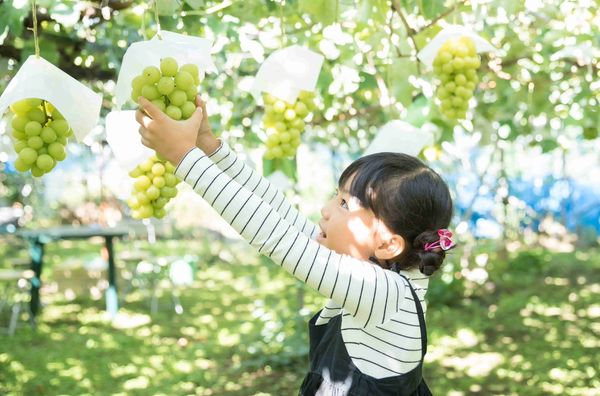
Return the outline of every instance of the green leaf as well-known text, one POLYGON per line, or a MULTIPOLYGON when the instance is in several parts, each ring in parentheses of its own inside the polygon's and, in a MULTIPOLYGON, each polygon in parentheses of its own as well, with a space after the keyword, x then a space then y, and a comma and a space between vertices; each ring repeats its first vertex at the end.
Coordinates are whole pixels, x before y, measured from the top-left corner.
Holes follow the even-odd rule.
MULTIPOLYGON (((47 40, 40 43, 40 56, 47 60, 49 62, 53 64, 58 66, 60 57, 56 43, 47 40)), ((21 53, 21 62, 23 62, 31 55, 35 55, 35 51, 34 40, 26 41, 21 53)))
POLYGON ((545 153, 552 151, 560 146, 559 145, 554 139, 543 139, 538 145, 542 148, 542 152, 545 153))
POLYGON ((192 8, 192 9, 197 10, 206 6, 205 1, 206 0, 185 0, 185 3, 192 8))
POLYGON ((176 0, 155 0, 156 2, 158 14, 161 16, 172 16, 179 10, 180 6, 179 2, 176 0))
POLYGON ((378 23, 385 23, 387 14, 389 7, 386 0, 359 0, 358 9, 358 19, 362 21, 366 21, 371 20, 378 23))
POLYGON ((409 76, 416 74, 417 72, 415 61, 405 58, 395 58, 391 64, 387 65, 386 82, 391 94, 401 103, 407 108, 412 102, 414 88, 409 81, 409 76))
POLYGON ((11 1, 7 2, 0 3, 0 45, 3 44, 6 37, 9 32, 14 37, 19 37, 23 31, 23 22, 29 11, 29 7, 23 7, 19 9, 14 7, 11 1))
POLYGON ((418 128, 422 126, 426 122, 429 108, 429 103, 425 96, 419 95, 417 99, 409 106, 407 115, 404 120, 418 128))
POLYGON ((338 6, 338 0, 323 0, 319 1, 311 0, 299 0, 299 7, 302 12, 309 14, 313 21, 322 23, 324 25, 328 25, 333 23, 337 20, 338 6))
POLYGON ((440 14, 445 11, 444 0, 419 0, 418 3, 422 14, 425 18, 432 19, 440 14))

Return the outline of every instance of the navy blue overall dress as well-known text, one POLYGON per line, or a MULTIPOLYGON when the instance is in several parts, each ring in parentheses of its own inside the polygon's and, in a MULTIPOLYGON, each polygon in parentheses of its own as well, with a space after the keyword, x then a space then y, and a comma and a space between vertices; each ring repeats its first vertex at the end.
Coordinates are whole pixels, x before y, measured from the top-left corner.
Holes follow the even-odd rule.
POLYGON ((421 304, 411 284, 407 279, 410 288, 415 302, 420 326, 422 350, 421 362, 413 370, 401 375, 378 379, 362 373, 353 363, 346 349, 341 332, 342 314, 333 317, 327 324, 315 325, 320 313, 320 310, 309 322, 309 328, 310 348, 309 352, 310 370, 304 379, 299 392, 300 396, 312 396, 316 395, 324 381, 330 380, 336 383, 350 383, 349 390, 340 391, 326 386, 321 390, 319 395, 334 396, 386 396, 390 395, 431 396, 431 392, 425 383, 422 376, 423 359, 426 353, 427 341, 425 321, 421 304))

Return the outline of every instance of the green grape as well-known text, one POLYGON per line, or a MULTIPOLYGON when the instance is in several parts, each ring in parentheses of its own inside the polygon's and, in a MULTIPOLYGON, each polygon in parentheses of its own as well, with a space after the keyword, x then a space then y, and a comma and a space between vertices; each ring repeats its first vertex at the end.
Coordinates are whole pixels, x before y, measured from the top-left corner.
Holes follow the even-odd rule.
POLYGON ((154 216, 158 219, 159 219, 163 218, 166 214, 166 213, 165 209, 161 208, 154 210, 154 216))
POLYGON ((279 99, 269 94, 265 94, 264 98, 265 108, 265 112, 262 120, 267 136, 265 143, 267 149, 265 153, 265 159, 272 159, 286 157, 293 157, 297 149, 301 142, 300 136, 305 127, 305 123, 304 119, 309 116, 315 107, 314 102, 314 95, 305 91, 301 91, 296 102, 292 104, 279 99))
POLYGON ((136 178, 144 174, 143 170, 138 166, 135 167, 137 168, 135 168, 129 172, 129 176, 133 178, 136 178))
POLYGON ((155 186, 160 189, 161 188, 165 186, 166 184, 165 178, 161 176, 157 176, 153 178, 152 183, 155 186))
POLYGON ((182 117, 182 113, 180 108, 176 106, 172 105, 170 105, 166 108, 165 112, 168 116, 174 120, 180 120, 182 117))
POLYGON ((64 147, 67 143, 67 136, 72 135, 68 123, 56 108, 50 102, 37 98, 29 98, 24 100, 13 103, 10 108, 15 114, 11 122, 13 129, 12 134, 16 140, 13 145, 17 156, 15 168, 19 171, 31 170, 33 176, 38 177, 52 170, 58 162, 66 158, 66 151, 64 147), (66 137, 59 134, 62 130, 66 131, 66 137))
POLYGON ((154 163, 151 159, 147 159, 147 160, 138 165, 142 172, 148 172, 151 170, 152 166, 154 163))
POLYGON ((150 202, 150 200, 145 193, 146 192, 137 192, 135 196, 138 201, 141 204, 146 204, 150 202))
POLYGON ((13 146, 15 150, 16 153, 18 153, 22 150, 27 147, 27 143, 28 142, 21 140, 14 142, 13 146))
POLYGON ((29 137, 26 134, 22 132, 17 130, 13 130, 12 132, 12 136, 18 140, 25 140, 29 137))
POLYGON ((177 74, 178 70, 178 66, 177 62, 174 58, 170 57, 165 58, 161 59, 160 66, 160 72, 161 70, 163 76, 173 77, 177 74))
POLYGON ((156 86, 152 85, 144 85, 141 91, 142 96, 151 101, 159 98, 160 94, 157 89, 156 86))
POLYGON ((161 72, 158 68, 153 66, 149 66, 144 69, 142 73, 146 85, 150 84, 154 84, 157 83, 161 76, 161 72))
POLYGON ((187 98, 185 92, 179 89, 175 89, 168 97, 170 101, 171 105, 177 106, 177 107, 181 106, 186 102, 187 98))
POLYGON ((23 131, 25 130, 25 127, 29 120, 26 116, 21 115, 17 115, 12 119, 11 124, 12 128, 16 130, 23 131))
POLYGON ((146 82, 145 78, 141 75, 137 76, 132 80, 132 87, 134 90, 141 91, 142 87, 146 84, 146 82))
POLYGON ((184 71, 190 74, 193 78, 194 84, 198 85, 200 83, 199 72, 197 65, 193 64, 184 64, 180 69, 180 71, 184 71))
POLYGON ((171 198, 175 197, 177 193, 177 189, 173 187, 170 187, 166 186, 162 188, 161 187, 160 192, 161 196, 168 197, 166 198, 171 198))
POLYGON ((186 93, 186 99, 195 103, 195 99, 198 93, 197 87, 193 86, 189 88, 188 88, 185 93, 186 93))
POLYGON ((182 117, 183 119, 187 119, 193 114, 196 109, 196 107, 194 103, 190 101, 186 101, 181 107, 182 117))
POLYGON ((35 165, 32 165, 31 170, 31 172, 32 176, 36 177, 40 177, 44 175, 46 172, 35 165))
POLYGON ((127 203, 130 208, 134 210, 139 209, 139 208, 141 205, 136 196, 131 196, 127 199, 127 203))
POLYGON ((53 169, 55 165, 55 161, 54 160, 50 155, 46 154, 42 154, 37 157, 36 164, 38 168, 39 168, 46 173, 53 169))
POLYGON ((139 191, 143 191, 147 189, 151 184, 151 181, 149 177, 145 175, 142 175, 137 178, 134 184, 135 189, 139 191))
POLYGON ((48 147, 48 153, 51 157, 57 161, 61 161, 65 159, 66 157, 66 150, 64 145, 58 142, 52 142, 48 147))
POLYGON ((153 104, 163 112, 165 111, 166 107, 165 103, 164 103, 163 99, 156 99, 151 101, 153 104))
POLYGON ((172 77, 161 77, 157 84, 157 88, 159 93, 162 95, 169 95, 175 88, 175 83, 172 77))
POLYGON ((156 199, 160 196, 160 189, 153 185, 150 185, 146 191, 146 193, 147 197, 152 201, 156 199))
POLYGON ((174 187, 178 182, 177 178, 174 174, 170 173, 167 173, 163 175, 163 177, 165 181, 165 185, 169 187, 174 187))
POLYGON ((34 137, 30 137, 27 141, 28 146, 31 148, 36 150, 40 148, 44 145, 44 143, 41 137, 37 136, 32 136, 34 137))
POLYGON ((18 158, 20 158, 24 163, 29 165, 34 164, 36 160, 38 155, 36 150, 33 149, 29 147, 27 147, 22 149, 19 153, 18 158))
POLYGON ((28 164, 23 161, 20 157, 17 157, 14 163, 14 166, 17 171, 21 172, 25 172, 31 169, 31 164, 28 164))
POLYGON ((433 62, 434 68, 434 72, 438 79, 436 95, 441 112, 450 120, 466 119, 466 113, 468 109, 468 103, 473 94, 475 88, 478 81, 477 69, 480 65, 480 61, 476 51, 476 46, 472 39, 462 36, 463 37, 453 38, 446 41, 439 50, 433 62))
POLYGON ((52 119, 56 121, 57 120, 64 120, 64 118, 62 114, 57 110, 55 109, 51 114, 52 119))
POLYGON ((9 106, 10 110, 14 113, 18 115, 25 115, 32 107, 27 100, 28 99, 26 99, 14 103, 9 106))
POLYGON ((43 141, 48 144, 52 143, 57 140, 57 135, 55 131, 52 128, 48 127, 44 127, 41 132, 40 135, 43 141))
POLYGON ((40 122, 34 121, 29 121, 26 125, 24 130, 27 135, 31 137, 36 136, 40 134, 42 130, 42 126, 40 122))
POLYGON ((152 166, 151 170, 152 174, 156 176, 161 176, 165 173, 166 169, 164 165, 160 163, 156 163, 152 166))
POLYGON ((47 121, 46 118, 44 111, 39 108, 36 107, 28 111, 26 115, 28 119, 32 121, 36 121, 41 124, 45 123, 47 121))
POLYGON ((193 85, 194 84, 194 80, 192 76, 188 73, 184 71, 179 71, 175 77, 174 79, 176 87, 185 91, 188 87, 193 85))
POLYGON ((143 206, 142 204, 138 210, 142 218, 148 218, 153 216, 154 212, 152 206, 147 204, 144 204, 143 206))
POLYGON ((49 126, 60 136, 66 136, 69 132, 69 127, 68 123, 64 120, 58 119, 60 120, 55 120, 50 123, 49 126))
POLYGON ((162 214, 164 217, 164 212, 157 210, 163 208, 171 198, 175 197, 177 193, 176 185, 179 181, 174 174, 175 167, 163 158, 157 154, 152 156, 137 166, 130 172, 130 176, 136 177, 131 195, 127 202, 132 212, 132 217, 139 219, 145 218, 162 214), (142 207, 149 207, 154 210, 151 212, 142 207))

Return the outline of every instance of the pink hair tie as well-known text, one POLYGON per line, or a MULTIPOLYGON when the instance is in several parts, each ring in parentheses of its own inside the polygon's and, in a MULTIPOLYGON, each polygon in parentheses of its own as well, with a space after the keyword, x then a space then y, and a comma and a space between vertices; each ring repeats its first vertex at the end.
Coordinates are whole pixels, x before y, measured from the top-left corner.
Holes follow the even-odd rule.
POLYGON ((424 244, 424 251, 432 251, 433 249, 440 248, 445 251, 450 249, 455 246, 455 245, 451 238, 453 234, 449 230, 445 229, 438 229, 437 233, 439 237, 439 240, 429 243, 424 244))

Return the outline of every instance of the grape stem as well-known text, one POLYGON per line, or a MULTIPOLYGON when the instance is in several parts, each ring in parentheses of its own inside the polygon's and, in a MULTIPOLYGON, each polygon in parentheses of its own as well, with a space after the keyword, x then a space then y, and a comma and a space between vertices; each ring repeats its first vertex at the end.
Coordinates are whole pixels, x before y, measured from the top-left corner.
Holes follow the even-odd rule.
MULTIPOLYGON (((400 16, 401 20, 405 27, 408 36, 413 45, 414 48, 417 53, 419 52, 419 48, 414 37, 418 32, 409 25, 403 13, 399 4, 398 5, 398 0, 392 0, 391 5, 391 9, 397 13, 400 16)), ((418 73, 421 74, 420 62, 417 60, 416 64, 418 73)))

